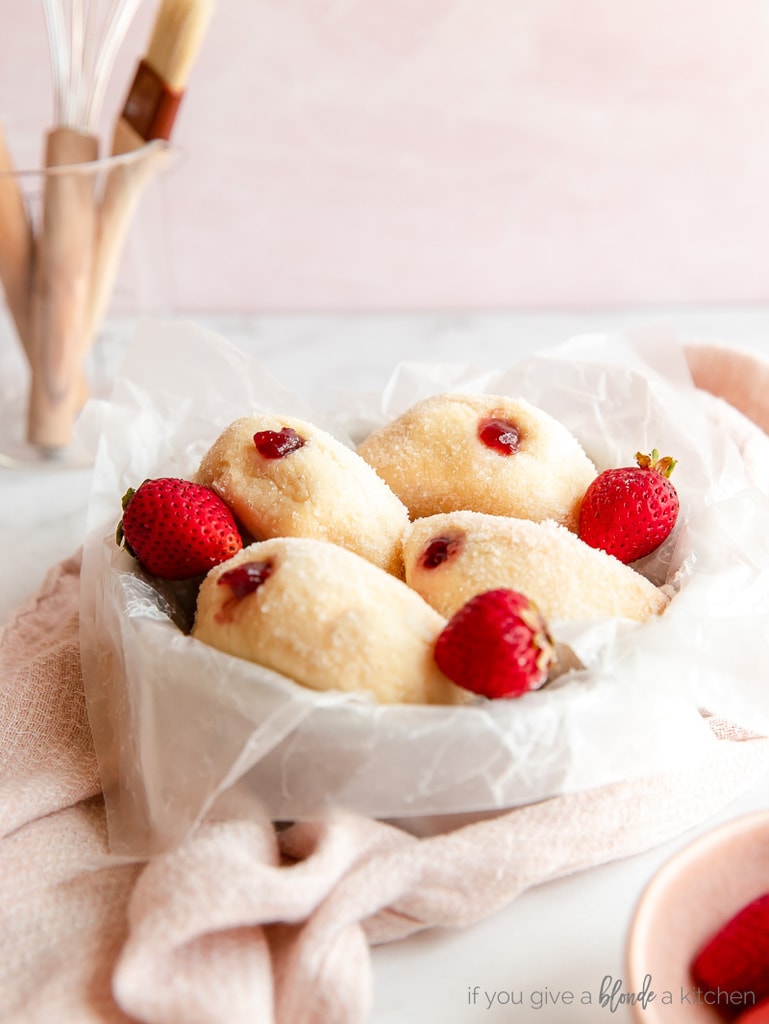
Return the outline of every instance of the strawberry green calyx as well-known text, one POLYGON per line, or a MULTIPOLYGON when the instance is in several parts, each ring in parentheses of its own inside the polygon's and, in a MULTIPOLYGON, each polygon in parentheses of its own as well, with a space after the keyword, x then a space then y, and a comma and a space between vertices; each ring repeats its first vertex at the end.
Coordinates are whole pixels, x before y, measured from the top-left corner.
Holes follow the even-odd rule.
MULTIPOLYGON (((115 540, 118 547, 124 547, 128 554, 135 558, 134 554, 125 536, 123 524, 123 519, 121 518, 117 526, 115 540)), ((127 509, 137 490, 130 486, 121 499, 121 505, 123 512, 127 509)))
POLYGON ((678 461, 670 456, 660 457, 659 452, 655 447, 649 455, 637 451, 635 456, 637 464, 641 469, 647 469, 657 472, 665 478, 669 479, 678 461))
POLYGON ((136 491, 133 487, 129 487, 123 496, 121 500, 121 505, 124 512, 128 506, 135 495, 136 491))

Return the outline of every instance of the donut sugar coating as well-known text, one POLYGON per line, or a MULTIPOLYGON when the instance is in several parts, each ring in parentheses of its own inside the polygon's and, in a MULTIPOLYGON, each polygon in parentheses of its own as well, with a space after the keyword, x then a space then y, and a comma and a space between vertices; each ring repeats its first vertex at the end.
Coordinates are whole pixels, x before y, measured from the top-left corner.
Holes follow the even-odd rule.
POLYGON ((552 521, 538 522, 467 511, 459 511, 415 520, 404 537, 405 581, 447 619, 476 593, 502 587, 522 592, 534 602, 548 622, 605 617, 617 617, 641 621, 663 612, 669 601, 668 596, 637 571, 599 549, 592 548, 565 527, 552 521))
POLYGON ((279 672, 309 689, 366 693, 380 703, 449 704, 466 702, 468 694, 448 680, 435 665, 433 652, 435 642, 446 621, 404 582, 352 552, 331 543, 310 538, 284 537, 254 543, 208 573, 199 590, 192 636, 222 651, 279 672))
POLYGON ((302 536, 331 541, 353 551, 387 571, 402 577, 402 535, 409 521, 407 509, 386 484, 356 452, 330 434, 296 418, 260 413, 237 419, 224 430, 202 458, 196 479, 210 487, 227 503, 242 526, 258 541, 277 536, 302 536))
POLYGON ((499 396, 444 393, 422 400, 387 425, 373 432, 358 446, 358 453, 371 464, 407 507, 412 519, 455 510, 466 510, 538 520, 553 519, 576 532, 582 496, 598 472, 573 434, 553 417, 524 400, 499 396))

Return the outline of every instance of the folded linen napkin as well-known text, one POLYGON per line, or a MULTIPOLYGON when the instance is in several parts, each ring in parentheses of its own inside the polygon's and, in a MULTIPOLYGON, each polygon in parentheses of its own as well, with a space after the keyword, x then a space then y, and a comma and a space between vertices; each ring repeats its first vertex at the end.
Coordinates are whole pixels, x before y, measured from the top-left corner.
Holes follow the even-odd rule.
POLYGON ((420 839, 391 824, 342 813, 277 831, 264 817, 208 821, 180 847, 140 864, 109 854, 105 813, 86 716, 78 649, 79 562, 76 557, 53 569, 38 596, 24 605, 0 634, 0 941, 0 1020, 28 1024, 58 1020, 88 1024, 137 1021, 165 1024, 261 1021, 279 1024, 354 1024, 367 1018, 373 988, 368 947, 433 927, 463 928, 493 912, 530 886, 594 865, 645 850, 709 818, 769 769, 769 739, 744 733, 712 718, 709 724, 720 741, 708 766, 673 776, 640 780, 553 799, 474 822, 441 834, 420 839))

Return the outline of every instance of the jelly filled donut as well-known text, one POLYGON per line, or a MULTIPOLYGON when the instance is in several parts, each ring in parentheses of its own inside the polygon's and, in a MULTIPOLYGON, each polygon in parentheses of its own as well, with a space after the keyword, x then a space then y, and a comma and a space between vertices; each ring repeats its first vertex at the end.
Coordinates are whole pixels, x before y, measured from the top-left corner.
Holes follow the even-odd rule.
POLYGON ((442 615, 448 618, 474 594, 501 587, 519 590, 534 601, 547 621, 568 620, 596 617, 619 617, 641 621, 662 612, 670 601, 666 594, 635 570, 602 551, 590 547, 563 526, 551 521, 537 523, 520 519, 463 511, 419 519, 412 524, 403 540, 407 583, 442 615))
POLYGON ((331 543, 307 538, 276 538, 252 544, 208 573, 200 588, 192 636, 227 653, 272 669, 315 691, 334 690, 368 693, 381 703, 460 703, 467 699, 467 693, 451 683, 436 667, 433 656, 435 642, 446 621, 405 583, 353 553, 331 543))
POLYGON ((412 519, 461 509, 536 520, 552 519, 576 531, 582 496, 598 472, 576 439, 559 421, 525 401, 490 395, 442 394, 421 401, 387 425, 370 434, 358 447, 358 453, 371 464, 408 508, 412 519))
POLYGON ((224 430, 203 458, 196 479, 212 488, 227 503, 243 527, 257 540, 280 536, 302 536, 331 541, 353 551, 387 571, 402 577, 401 537, 409 520, 406 508, 374 470, 351 449, 331 435, 303 421, 283 416, 259 414, 238 419, 224 430))

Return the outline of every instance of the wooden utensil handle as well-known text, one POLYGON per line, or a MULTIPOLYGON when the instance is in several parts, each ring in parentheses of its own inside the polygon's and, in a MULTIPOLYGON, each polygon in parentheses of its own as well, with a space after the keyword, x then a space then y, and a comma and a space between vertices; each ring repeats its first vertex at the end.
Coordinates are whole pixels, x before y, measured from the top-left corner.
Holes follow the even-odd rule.
POLYGON ((115 138, 114 154, 130 155, 124 162, 117 163, 108 171, 97 213, 96 236, 92 275, 91 293, 89 298, 85 332, 86 346, 93 341, 108 307, 118 272, 123 249, 141 199, 150 181, 165 165, 169 154, 161 143, 144 143, 127 124, 119 122, 115 138))
POLYGON ((83 399, 81 359, 92 262, 95 212, 94 181, 90 168, 78 167, 97 159, 98 143, 93 137, 68 128, 57 128, 48 135, 46 163, 52 170, 45 180, 32 305, 31 387, 28 414, 28 441, 44 448, 62 448, 71 441, 71 429, 83 399), (67 167, 57 174, 56 167, 67 167))
POLYGON ((29 324, 33 238, 25 203, 13 165, 2 127, 0 127, 0 274, 8 308, 15 324, 19 339, 28 355, 30 349, 29 324))

